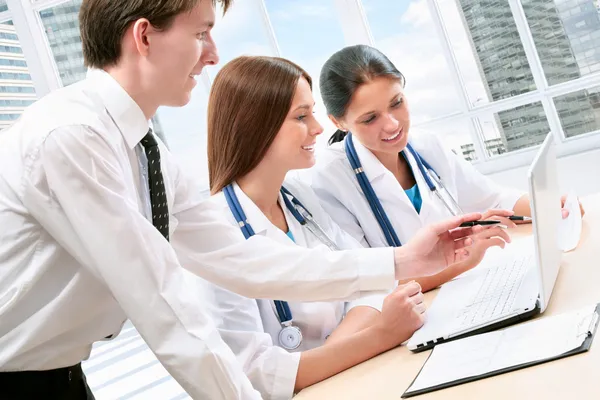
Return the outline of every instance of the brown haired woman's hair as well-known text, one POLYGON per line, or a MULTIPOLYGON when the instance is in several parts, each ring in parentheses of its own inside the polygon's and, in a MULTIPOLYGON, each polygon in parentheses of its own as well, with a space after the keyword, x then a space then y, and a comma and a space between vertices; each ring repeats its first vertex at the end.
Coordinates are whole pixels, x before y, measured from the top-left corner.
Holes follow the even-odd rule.
MULTIPOLYGON (((144 17, 157 29, 168 29, 176 15, 191 11, 201 1, 208 0, 83 0, 80 9, 79 15, 80 33, 82 42, 84 62, 87 67, 100 68, 115 65, 119 61, 121 53, 121 45, 123 37, 130 24, 144 17)), ((234 0, 212 0, 213 6, 218 2, 222 4, 225 13, 234 0)))
POLYGON ((208 162, 211 193, 216 193, 232 182, 248 173, 258 165, 274 140, 291 108, 297 85, 301 77, 307 80, 312 90, 312 79, 301 67, 285 59, 273 57, 252 57, 247 56, 237 58, 225 65, 216 76, 210 94, 208 110, 208 162))

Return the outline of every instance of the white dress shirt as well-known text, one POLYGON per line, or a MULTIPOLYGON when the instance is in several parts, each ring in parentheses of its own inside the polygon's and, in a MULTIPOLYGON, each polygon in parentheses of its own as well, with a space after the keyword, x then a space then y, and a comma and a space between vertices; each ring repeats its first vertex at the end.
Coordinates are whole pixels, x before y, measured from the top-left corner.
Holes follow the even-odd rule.
MULTIPOLYGON (((213 311, 222 337, 237 355, 252 383, 265 399, 288 399, 292 397, 301 352, 323 345, 326 339, 342 321, 346 311, 357 306, 370 306, 380 311, 386 293, 374 294, 345 303, 341 301, 323 302, 288 302, 293 319, 293 325, 301 329, 303 338, 302 344, 291 353, 284 350, 279 342, 279 333, 282 328, 271 300, 256 300, 241 296, 214 285, 203 283, 211 288, 214 294, 213 311)), ((268 219, 249 197, 234 182, 233 187, 241 207, 256 235, 269 237, 285 246, 293 247, 298 246, 330 250, 315 235, 301 225, 286 207, 281 194, 279 201, 294 241, 272 223, 268 219)), ((317 198, 309 186, 294 179, 287 179, 284 185, 306 208, 328 237, 341 249, 361 248, 360 244, 336 225, 321 207, 317 198)), ((221 210, 232 226, 239 230, 240 238, 244 237, 235 218, 231 212, 224 195, 221 191, 207 200, 221 210)), ((317 270, 322 267, 316 263, 312 269, 317 270)), ((308 275, 313 271, 305 270, 308 275)))
POLYGON ((317 301, 359 296, 363 291, 386 290, 394 284, 393 252, 364 249, 334 253, 279 245, 262 235, 247 242, 213 205, 200 203, 200 191, 183 173, 161 143, 161 161, 170 212, 170 245, 149 221, 140 168, 139 143, 148 130, 148 122, 138 105, 109 74, 95 70, 86 80, 54 92, 30 106, 13 126, 0 134, 0 304, 0 371, 55 369, 76 364, 88 357, 92 343, 117 333, 128 317, 166 368, 194 398, 258 398, 206 312, 195 281, 180 266, 208 280, 249 297, 317 301), (330 285, 321 284, 326 277, 330 285))
MULTIPOLYGON (((387 247, 388 243, 361 189, 345 152, 345 140, 329 147, 320 157, 315 167, 311 169, 312 187, 319 198, 323 207, 337 224, 365 246, 376 247, 387 247)), ((454 197, 464 212, 482 212, 492 208, 512 209, 517 201, 524 193, 497 185, 493 181, 476 170, 471 164, 444 147, 434 135, 427 133, 411 133, 410 143, 418 153, 439 175, 444 186, 454 197)), ((444 204, 431 192, 419 170, 412 154, 407 149, 405 153, 415 177, 422 200, 421 210, 418 214, 413 204, 404 190, 392 173, 377 159, 378 158, 355 138, 353 142, 364 171, 401 242, 406 244, 420 228, 452 216, 444 204)))

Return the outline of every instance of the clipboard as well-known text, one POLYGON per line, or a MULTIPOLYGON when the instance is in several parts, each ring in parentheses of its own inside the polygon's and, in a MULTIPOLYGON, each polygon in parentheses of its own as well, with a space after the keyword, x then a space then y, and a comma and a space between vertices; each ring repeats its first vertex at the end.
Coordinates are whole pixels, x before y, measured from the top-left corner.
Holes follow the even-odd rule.
POLYGON ((578 334, 587 336, 581 345, 574 349, 558 355, 533 361, 518 364, 481 374, 463 378, 441 384, 412 391, 409 391, 423 370, 429 360, 435 351, 435 348, 430 354, 427 360, 415 378, 401 397, 402 398, 408 398, 435 391, 471 382, 506 373, 556 360, 574 355, 586 352, 590 349, 600 320, 600 302, 596 307, 593 313, 588 326, 582 326, 578 334))

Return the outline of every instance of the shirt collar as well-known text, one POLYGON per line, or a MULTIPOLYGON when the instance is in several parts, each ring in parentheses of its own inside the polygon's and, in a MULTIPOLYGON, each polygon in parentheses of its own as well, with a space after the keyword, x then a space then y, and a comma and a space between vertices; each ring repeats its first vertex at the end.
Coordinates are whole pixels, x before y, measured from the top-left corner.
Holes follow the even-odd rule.
POLYGON ((366 175, 370 182, 386 174, 387 173, 391 173, 376 157, 372 152, 360 143, 360 141, 353 137, 353 143, 357 154, 364 171, 366 175))
MULTIPOLYGON (((248 221, 257 235, 263 235, 273 237, 281 237, 286 234, 270 222, 270 221, 258 207, 243 191, 235 181, 232 186, 243 210, 246 215, 248 221)), ((281 193, 280 192, 278 201, 282 208, 289 228, 295 237, 297 233, 292 228, 291 220, 294 219, 289 212, 286 207, 281 193)))
POLYGON ((142 139, 147 133, 149 129, 149 123, 140 107, 130 96, 120 84, 109 74, 103 70, 99 69, 89 69, 86 78, 91 83, 100 97, 106 109, 114 121, 121 132, 128 146, 132 149, 139 144, 142 139))
POLYGON ((232 186, 242 209, 247 217, 247 221, 252 227, 256 235, 264 235, 272 225, 268 219, 250 198, 243 191, 235 181, 232 186))

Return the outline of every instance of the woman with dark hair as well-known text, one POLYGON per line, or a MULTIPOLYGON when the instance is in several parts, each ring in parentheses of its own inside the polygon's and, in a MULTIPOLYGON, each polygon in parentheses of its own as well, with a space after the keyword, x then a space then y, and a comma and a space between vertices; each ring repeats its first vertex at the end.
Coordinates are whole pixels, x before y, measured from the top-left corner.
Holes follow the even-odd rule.
MULTIPOLYGON (((208 201, 216 209, 220 209, 246 238, 256 235, 264 235, 287 245, 334 250, 360 248, 360 244, 344 232, 330 219, 309 187, 285 177, 290 170, 310 168, 315 163, 314 148, 316 138, 323 131, 313 114, 312 78, 298 66, 284 59, 268 57, 240 57, 225 65, 216 76, 210 95, 208 117, 208 149, 209 173, 212 196, 208 201)), ((374 293, 347 303, 338 301, 314 303, 288 302, 250 299, 215 286, 210 286, 214 297, 215 315, 222 337, 237 355, 256 389, 266 398, 289 398, 297 391, 398 345, 410 337, 423 323, 425 310, 419 285, 413 281, 395 289, 391 294, 374 293)), ((502 244, 508 238, 499 228, 477 233, 475 243, 467 255, 461 253, 455 261, 468 265, 479 262, 487 247, 502 244)), ((372 262, 379 262, 374 252, 372 262)))
MULTIPOLYGON (((465 212, 483 212, 485 219, 499 220, 507 226, 516 226, 508 217, 514 215, 531 216, 528 195, 519 191, 497 185, 467 162, 442 146, 436 137, 422 133, 409 136, 410 116, 407 96, 404 92, 405 77, 385 55, 375 48, 363 44, 344 48, 331 56, 323 66, 320 78, 321 94, 330 119, 338 129, 330 139, 330 146, 312 172, 312 186, 326 211, 339 226, 364 245, 372 247, 397 246, 407 242, 421 227, 452 215, 459 215, 465 212)), ((463 264, 453 266, 435 275, 417 279, 424 291, 434 288, 465 271, 469 266, 463 264)))

